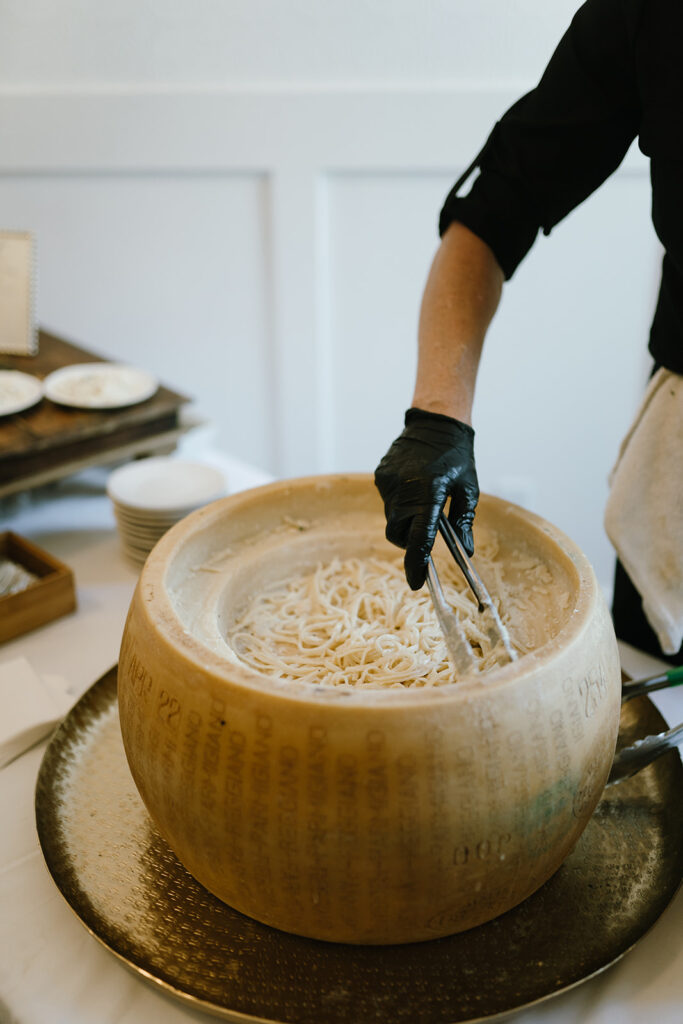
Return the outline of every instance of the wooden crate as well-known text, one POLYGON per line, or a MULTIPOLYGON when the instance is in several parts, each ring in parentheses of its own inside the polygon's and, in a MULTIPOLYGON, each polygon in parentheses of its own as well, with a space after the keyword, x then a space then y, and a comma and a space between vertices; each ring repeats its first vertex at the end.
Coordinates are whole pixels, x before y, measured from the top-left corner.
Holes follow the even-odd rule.
POLYGON ((22 566, 40 578, 21 591, 0 598, 0 643, 14 638, 76 609, 76 599, 73 573, 67 566, 42 549, 14 532, 7 531, 0 534, 0 559, 6 558, 22 566))

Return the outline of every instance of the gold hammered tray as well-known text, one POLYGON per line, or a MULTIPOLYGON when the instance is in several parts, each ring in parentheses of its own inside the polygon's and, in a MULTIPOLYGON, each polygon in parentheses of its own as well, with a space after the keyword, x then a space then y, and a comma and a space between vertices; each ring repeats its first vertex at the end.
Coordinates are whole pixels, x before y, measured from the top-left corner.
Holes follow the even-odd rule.
MULTIPOLYGON (((346 946, 304 939, 266 927, 234 911, 207 892, 185 870, 155 830, 130 776, 120 735, 114 667, 85 693, 53 736, 42 761, 36 792, 37 829, 47 866, 67 902, 93 935, 134 971, 195 1007, 232 1021, 289 1024, 453 1024, 486 1019, 537 1003, 598 973, 622 956, 648 931, 674 896, 683 874, 683 765, 674 750, 631 779, 607 790, 573 853, 551 880, 523 904, 486 925, 449 938, 402 946, 346 946)), ((638 698, 622 709, 621 745, 667 726, 648 698, 638 698)))

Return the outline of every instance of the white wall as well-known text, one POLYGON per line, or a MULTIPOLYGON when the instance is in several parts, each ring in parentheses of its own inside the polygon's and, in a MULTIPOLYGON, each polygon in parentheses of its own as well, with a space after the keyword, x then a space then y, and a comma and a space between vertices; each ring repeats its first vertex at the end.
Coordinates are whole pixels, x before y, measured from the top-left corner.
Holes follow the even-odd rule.
MULTIPOLYGON (((38 318, 46 327, 111 356, 135 361, 196 397, 199 411, 215 423, 220 443, 233 453, 284 475, 346 468, 371 470, 400 426, 411 392, 420 293, 435 246, 438 209, 454 178, 477 150, 494 120, 521 92, 534 84, 578 2, 563 0, 430 0, 291 2, 268 0, 121 0, 115 5, 83 0, 2 0, 0 15, 0 226, 36 230, 39 248, 38 318)), ((656 289, 659 254, 650 222, 647 164, 633 149, 622 168, 602 189, 534 249, 509 285, 486 345, 475 408, 481 486, 522 501, 566 529, 585 549, 606 586, 610 583, 612 554, 602 528, 606 477, 647 375, 646 337, 656 289)))
POLYGON ((576 0, 513 0, 286 0, 119 0, 114 4, 99 0, 3 0, 0 40, 0 84, 46 88, 172 84, 184 87, 319 85, 359 86, 396 84, 418 87, 460 83, 525 85, 538 73, 577 6, 576 0))

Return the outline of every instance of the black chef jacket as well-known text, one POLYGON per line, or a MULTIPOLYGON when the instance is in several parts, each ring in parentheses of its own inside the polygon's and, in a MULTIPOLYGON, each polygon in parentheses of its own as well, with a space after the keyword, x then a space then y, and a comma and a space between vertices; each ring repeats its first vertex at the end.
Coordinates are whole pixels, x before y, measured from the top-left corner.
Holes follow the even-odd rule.
POLYGON ((652 217, 655 230, 665 249, 660 290, 650 336, 650 351, 656 362, 677 373, 683 373, 683 0, 587 0, 576 14, 536 88, 515 103, 494 128, 475 165, 481 170, 468 195, 460 198, 457 185, 448 196, 441 212, 439 227, 441 235, 452 221, 459 220, 489 245, 508 280, 530 248, 540 228, 545 234, 593 191, 618 167, 634 138, 651 161, 652 217))

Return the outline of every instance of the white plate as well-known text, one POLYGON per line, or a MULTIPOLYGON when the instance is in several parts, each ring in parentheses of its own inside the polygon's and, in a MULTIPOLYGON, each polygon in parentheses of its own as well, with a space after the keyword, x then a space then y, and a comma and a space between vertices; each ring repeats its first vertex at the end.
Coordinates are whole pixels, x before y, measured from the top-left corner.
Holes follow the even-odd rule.
POLYGON ((55 403, 85 409, 115 409, 139 403, 151 397, 158 390, 158 381, 153 375, 137 367, 116 363, 95 362, 66 366, 48 375, 44 382, 45 395, 55 403))
POLYGON ((167 522, 161 522, 156 520, 142 521, 136 521, 129 518, 122 513, 116 505, 114 508, 115 518, 120 529, 132 533, 140 532, 142 536, 155 534, 158 536, 167 531, 174 525, 177 520, 173 519, 167 522))
POLYGON ((0 416, 9 415, 31 407, 37 403, 43 397, 43 384, 40 379, 30 374, 14 370, 0 370, 0 416))
POLYGON ((142 547, 146 545, 150 546, 154 544, 168 531, 164 530, 152 532, 133 531, 118 523, 118 531, 121 538, 126 541, 138 546, 142 547))
POLYGON ((168 528, 195 509, 196 505, 180 508, 174 508, 166 513, 155 510, 146 510, 126 504, 122 504, 114 500, 113 503, 114 511, 117 517, 128 524, 135 526, 139 525, 145 527, 168 528))
POLYGON ((129 553, 136 557, 146 557, 155 545, 155 543, 136 543, 131 541, 126 538, 121 538, 124 549, 129 553))
POLYGON ((144 459, 130 463, 114 471, 107 481, 107 491, 112 501, 126 507, 163 513, 168 511, 199 507, 225 494, 226 482, 223 473, 214 467, 202 463, 176 458, 159 456, 144 459))

